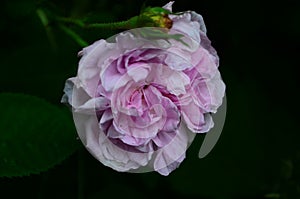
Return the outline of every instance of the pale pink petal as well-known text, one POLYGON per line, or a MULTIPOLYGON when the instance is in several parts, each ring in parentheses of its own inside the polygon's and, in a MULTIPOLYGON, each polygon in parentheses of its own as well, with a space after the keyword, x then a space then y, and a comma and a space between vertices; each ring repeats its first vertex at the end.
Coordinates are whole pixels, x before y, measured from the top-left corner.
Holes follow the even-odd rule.
POLYGON ((108 43, 104 40, 100 40, 100 41, 96 43, 94 47, 90 50, 89 49, 87 54, 84 54, 83 52, 83 56, 80 62, 79 61, 78 73, 77 75, 80 80, 82 85, 84 86, 87 93, 91 96, 95 96, 100 78, 99 79, 99 74, 106 60, 111 58, 119 54, 119 52, 115 50, 111 50, 115 48, 115 44, 108 43), (100 54, 101 56, 98 55, 100 54))
POLYGON ((183 34, 185 36, 183 39, 185 42, 185 39, 191 39, 199 45, 200 43, 200 36, 199 32, 200 28, 200 24, 198 22, 194 21, 191 20, 191 14, 188 12, 186 12, 180 15, 170 15, 171 20, 172 18, 173 24, 173 25, 171 29, 172 30, 171 32, 175 31, 175 32, 183 34))
POLYGON ((198 53, 196 53, 191 56, 195 57, 193 58, 195 65, 195 67, 202 77, 202 78, 206 78, 209 79, 215 76, 215 75, 218 71, 217 65, 216 64, 213 58, 214 57, 210 55, 208 51, 203 48, 199 48, 198 53), (198 54, 201 54, 201 58, 200 60, 197 58, 198 54), (197 64, 196 61, 199 61, 197 64))
POLYGON ((167 175, 179 166, 179 165, 183 160, 185 158, 185 154, 188 147, 194 138, 194 137, 185 126, 184 124, 181 124, 179 129, 177 130, 176 135, 171 141, 170 143, 158 151, 154 161, 154 170, 159 172, 161 174, 166 176, 167 175))
POLYGON ((208 114, 202 109, 195 104, 194 101, 192 101, 187 105, 181 106, 181 111, 183 118, 186 123, 187 127, 192 131, 196 133, 202 133, 206 132, 211 128, 213 127, 213 123, 211 119, 211 116, 208 114))
POLYGON ((127 72, 127 73, 135 82, 144 81, 148 75, 150 70, 149 66, 147 64, 143 64, 139 63, 141 64, 132 64, 130 69, 127 72))
POLYGON ((210 112, 215 113, 216 113, 217 110, 221 105, 223 101, 223 97, 225 96, 225 85, 221 78, 219 71, 218 70, 214 77, 208 81, 206 81, 206 84, 208 88, 211 98, 209 108, 210 112))
POLYGON ((170 1, 170 2, 163 6, 163 8, 171 12, 172 12, 172 6, 174 2, 175 1, 170 1))
POLYGON ((150 75, 148 77, 146 81, 150 82, 154 82, 158 84, 166 86, 167 90, 171 93, 177 96, 177 95, 184 94, 186 93, 185 86, 189 84, 190 83, 190 79, 189 78, 184 72, 172 70, 167 66, 161 65, 157 65, 154 67, 152 67, 152 71, 150 75))
POLYGON ((82 105, 74 109, 75 112, 78 112, 88 114, 95 114, 96 111, 101 111, 109 108, 110 106, 110 101, 104 97, 96 97, 98 98, 93 98, 87 101, 82 105))

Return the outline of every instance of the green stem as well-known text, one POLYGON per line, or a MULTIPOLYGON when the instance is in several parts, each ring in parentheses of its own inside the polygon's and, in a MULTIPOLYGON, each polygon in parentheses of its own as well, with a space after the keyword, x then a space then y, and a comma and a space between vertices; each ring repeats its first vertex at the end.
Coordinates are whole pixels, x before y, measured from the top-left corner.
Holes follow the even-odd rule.
POLYGON ((72 24, 77 26, 81 28, 91 29, 93 28, 112 29, 128 29, 137 28, 137 26, 138 16, 135 16, 126 21, 117 22, 107 23, 99 23, 87 24, 85 23, 81 20, 69 18, 61 17, 57 17, 56 20, 60 22, 72 24))
POLYGON ((63 17, 56 17, 56 20, 60 22, 73 24, 82 28, 85 28, 86 25, 81 20, 69 18, 63 17))
POLYGON ((38 9, 37 8, 36 13, 38 16, 41 22, 45 28, 46 33, 50 44, 52 48, 52 50, 53 48, 55 52, 57 48, 57 44, 56 44, 53 32, 50 26, 49 25, 49 21, 47 15, 45 13, 42 9, 38 9))
POLYGON ((74 40, 82 47, 84 47, 88 46, 88 43, 82 39, 79 35, 69 28, 64 25, 60 24, 59 23, 59 27, 68 35, 74 40))

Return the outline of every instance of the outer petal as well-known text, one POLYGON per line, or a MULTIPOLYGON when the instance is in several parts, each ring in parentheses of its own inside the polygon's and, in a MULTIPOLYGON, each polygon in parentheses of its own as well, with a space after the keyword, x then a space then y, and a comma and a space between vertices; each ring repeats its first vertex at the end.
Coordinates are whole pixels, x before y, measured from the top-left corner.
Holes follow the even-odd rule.
POLYGON ((218 67, 215 62, 215 58, 211 55, 209 53, 207 50, 201 47, 196 52, 192 54, 193 63, 195 67, 203 79, 210 79, 214 77, 218 71, 218 67))
POLYGON ((177 130, 176 135, 168 145, 159 150, 156 157, 155 156, 154 165, 154 170, 159 172, 161 174, 166 176, 167 175, 179 166, 179 165, 183 160, 185 158, 185 154, 188 147, 194 138, 194 135, 190 133, 183 123, 181 124, 179 129, 177 130))
POLYGON ((73 109, 73 111, 88 114, 95 114, 96 111, 102 111, 109 108, 110 106, 110 102, 107 98, 103 97, 90 98, 86 92, 84 88, 81 87, 79 82, 77 78, 71 78, 66 81, 66 82, 64 90, 65 94, 63 96, 61 100, 62 103, 66 103, 70 105, 73 109), (73 89, 76 89, 78 94, 79 93, 81 94, 73 98, 73 89))
POLYGON ((132 169, 136 169, 147 164, 151 158, 151 152, 145 153, 136 153, 124 150, 114 144, 102 133, 100 133, 98 146, 97 145, 95 149, 93 145, 87 145, 87 148, 92 150, 97 159, 99 159, 103 164, 112 168, 118 171, 128 171, 132 169))
POLYGON ((116 47, 116 45, 111 43, 108 43, 104 40, 98 40, 100 41, 96 42, 92 48, 88 50, 84 50, 81 54, 83 54, 83 56, 80 62, 79 61, 78 75, 77 73, 78 78, 88 94, 91 96, 95 96, 100 78, 99 77, 100 71, 103 66, 105 66, 105 62, 106 62, 114 57, 117 57, 120 53, 116 47))
POLYGON ((200 43, 200 36, 199 32, 200 28, 200 24, 198 22, 194 21, 191 20, 191 14, 188 12, 184 12, 183 14, 179 15, 170 15, 171 20, 172 18, 173 24, 173 25, 171 29, 171 32, 175 31, 175 32, 183 34, 185 37, 191 39, 199 45, 200 43))
POLYGON ((206 35, 207 30, 202 16, 199 14, 193 11, 192 11, 187 12, 191 15, 191 21, 194 21, 199 23, 200 27, 200 31, 204 33, 206 35))
POLYGON ((61 103, 67 104, 72 106, 72 96, 74 84, 74 82, 76 78, 74 77, 72 78, 70 78, 66 80, 64 90, 63 88, 64 93, 61 100, 61 103))
POLYGON ((171 13, 172 11, 172 6, 174 2, 175 1, 170 1, 170 2, 163 6, 163 8, 170 11, 171 13))
POLYGON ((220 107, 223 101, 223 97, 225 96, 225 85, 221 78, 219 71, 217 71, 217 72, 213 78, 208 81, 205 82, 207 86, 209 93, 210 99, 206 101, 207 103, 205 107, 209 112, 216 113, 218 108, 220 107))
POLYGON ((208 114, 210 113, 205 113, 205 111, 196 105, 194 101, 190 101, 190 103, 186 105, 181 106, 182 115, 184 120, 186 123, 188 128, 192 131, 196 133, 202 133, 207 132, 212 128, 214 124, 210 115, 208 114))

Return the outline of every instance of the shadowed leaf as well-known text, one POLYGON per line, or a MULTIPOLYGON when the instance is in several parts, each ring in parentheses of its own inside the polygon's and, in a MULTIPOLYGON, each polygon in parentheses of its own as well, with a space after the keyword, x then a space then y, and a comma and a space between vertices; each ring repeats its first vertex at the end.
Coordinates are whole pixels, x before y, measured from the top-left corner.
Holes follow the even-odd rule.
POLYGON ((20 176, 27 175, 44 171, 50 168, 63 160, 75 151, 78 145, 74 126, 71 119, 66 113, 55 106, 39 98, 32 96, 20 94, 0 93, 0 108, 1 112, 0 117, 0 177, 6 176, 7 177, 20 176))

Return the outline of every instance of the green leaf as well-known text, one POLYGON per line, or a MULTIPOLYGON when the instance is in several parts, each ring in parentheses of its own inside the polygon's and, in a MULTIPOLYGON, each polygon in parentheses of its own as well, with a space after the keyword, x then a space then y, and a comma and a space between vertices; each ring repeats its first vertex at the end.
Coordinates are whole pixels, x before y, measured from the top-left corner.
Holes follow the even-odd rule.
POLYGON ((76 139, 76 133, 72 119, 67 113, 55 106, 37 97, 22 94, 0 93, 0 172, 0 177, 8 177, 21 176, 39 173, 48 169, 59 163, 75 151, 78 146, 78 142, 76 139))

